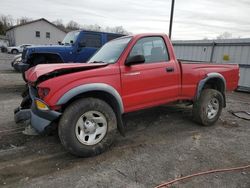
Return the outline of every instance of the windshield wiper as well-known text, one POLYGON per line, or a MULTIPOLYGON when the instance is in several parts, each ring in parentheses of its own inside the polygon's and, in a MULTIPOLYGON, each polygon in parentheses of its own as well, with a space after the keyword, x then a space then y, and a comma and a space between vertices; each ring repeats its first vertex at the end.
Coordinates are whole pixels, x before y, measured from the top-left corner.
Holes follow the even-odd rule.
POLYGON ((88 62, 91 63, 106 63, 102 61, 91 61, 93 62, 88 62))

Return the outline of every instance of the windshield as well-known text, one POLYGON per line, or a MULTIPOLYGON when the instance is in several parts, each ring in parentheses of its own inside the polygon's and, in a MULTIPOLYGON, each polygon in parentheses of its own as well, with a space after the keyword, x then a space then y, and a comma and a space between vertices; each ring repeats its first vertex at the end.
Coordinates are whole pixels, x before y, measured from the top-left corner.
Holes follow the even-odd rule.
POLYGON ((90 63, 93 62, 100 62, 111 63, 115 63, 118 59, 125 48, 131 39, 131 37, 127 37, 125 38, 124 38, 113 40, 105 44, 88 62, 90 63))
POLYGON ((63 45, 67 45, 74 44, 80 32, 81 31, 75 31, 73 32, 69 32, 65 37, 62 42, 63 45))

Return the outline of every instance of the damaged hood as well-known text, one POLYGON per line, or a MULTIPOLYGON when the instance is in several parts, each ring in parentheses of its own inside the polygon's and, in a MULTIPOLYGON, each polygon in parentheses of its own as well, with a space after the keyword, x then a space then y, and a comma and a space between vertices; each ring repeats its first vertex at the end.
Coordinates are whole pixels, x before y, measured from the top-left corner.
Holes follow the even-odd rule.
POLYGON ((106 63, 65 63, 61 64, 41 64, 31 68, 25 72, 25 78, 26 78, 28 82, 34 83, 35 82, 42 77, 46 77, 51 78, 53 77, 71 73, 76 72, 93 69, 100 67, 103 67, 109 65, 106 63))

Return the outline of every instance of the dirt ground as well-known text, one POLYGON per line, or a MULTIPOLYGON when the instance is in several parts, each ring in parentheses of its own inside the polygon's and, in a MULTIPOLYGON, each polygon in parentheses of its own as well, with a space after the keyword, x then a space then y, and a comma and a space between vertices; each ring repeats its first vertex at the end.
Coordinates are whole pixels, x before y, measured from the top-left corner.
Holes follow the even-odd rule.
MULTIPOLYGON (((136 188, 153 187, 168 180, 198 172, 214 169, 250 165, 250 121, 240 119, 227 112, 231 110, 243 110, 250 111, 250 94, 238 92, 227 93, 227 106, 224 110, 220 119, 215 126, 203 127, 194 123, 191 118, 191 107, 177 105, 173 106, 163 106, 128 114, 124 117, 126 125, 126 137, 118 136, 113 146, 106 152, 98 156, 89 158, 77 158, 67 153, 61 145, 58 136, 26 136, 21 133, 24 127, 13 122, 13 109, 19 105, 21 100, 20 93, 24 87, 21 75, 13 71, 10 65, 10 61, 13 56, 0 53, 0 178, 0 187, 59 187, 63 188, 74 187, 107 187, 136 188)), ((250 170, 222 173, 202 176, 176 183, 171 187, 180 188, 250 188, 250 170)))

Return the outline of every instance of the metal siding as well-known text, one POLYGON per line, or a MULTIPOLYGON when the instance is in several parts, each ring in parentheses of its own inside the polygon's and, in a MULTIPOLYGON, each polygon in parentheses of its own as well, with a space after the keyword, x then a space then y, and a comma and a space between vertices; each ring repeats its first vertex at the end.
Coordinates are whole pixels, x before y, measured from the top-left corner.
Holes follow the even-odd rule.
POLYGON ((235 52, 235 57, 236 63, 239 62, 237 63, 242 64, 242 57, 241 59, 242 55, 242 48, 244 47, 240 46, 237 46, 235 52))
POLYGON ((241 47, 243 48, 242 51, 241 64, 250 64, 249 61, 249 51, 250 47, 246 46, 241 47))
POLYGON ((250 75, 249 77, 250 73, 250 68, 240 68, 240 80, 238 85, 241 86, 245 87, 250 88, 250 75))

